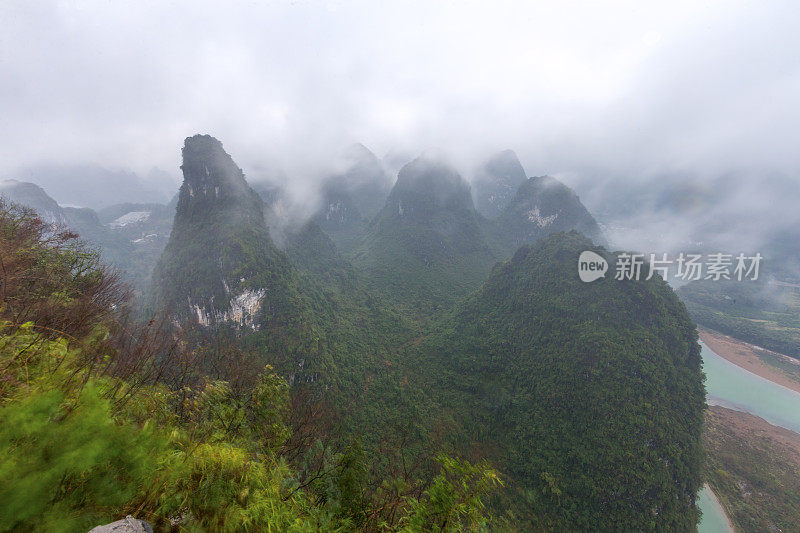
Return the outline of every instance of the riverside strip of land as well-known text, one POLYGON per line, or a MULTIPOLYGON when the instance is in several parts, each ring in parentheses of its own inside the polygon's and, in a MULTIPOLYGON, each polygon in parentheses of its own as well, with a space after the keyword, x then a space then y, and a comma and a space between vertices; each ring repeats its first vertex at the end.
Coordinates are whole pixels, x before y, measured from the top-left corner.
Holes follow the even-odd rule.
POLYGON ((800 362, 790 357, 763 349, 714 331, 698 328, 700 339, 712 350, 718 355, 750 372, 794 391, 800 393, 800 362), (767 360, 775 362, 771 365, 767 360))
POLYGON ((800 532, 800 434, 772 425, 757 416, 717 406, 711 406, 706 413, 706 427, 704 433, 704 445, 707 452, 706 475, 707 481, 737 530, 742 532, 765 531, 800 532))

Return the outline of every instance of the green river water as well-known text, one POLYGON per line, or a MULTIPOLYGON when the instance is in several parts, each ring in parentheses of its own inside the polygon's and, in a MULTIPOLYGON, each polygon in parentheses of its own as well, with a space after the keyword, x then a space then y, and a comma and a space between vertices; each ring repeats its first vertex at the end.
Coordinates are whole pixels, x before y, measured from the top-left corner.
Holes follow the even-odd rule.
MULTIPOLYGON (((754 374, 730 362, 718 355, 706 346, 702 344, 702 354, 706 376, 707 403, 711 405, 719 405, 758 416, 773 424, 800 433, 800 394, 754 374)), ((720 533, 729 531, 721 510, 714 502, 709 492, 704 488, 698 496, 698 501, 703 512, 703 517, 698 529, 700 533, 720 533)))
POLYGON ((702 352, 706 376, 707 402, 711 405, 718 405, 745 412, 761 417, 771 423, 800 433, 800 394, 754 374, 726 360, 704 345, 702 352))

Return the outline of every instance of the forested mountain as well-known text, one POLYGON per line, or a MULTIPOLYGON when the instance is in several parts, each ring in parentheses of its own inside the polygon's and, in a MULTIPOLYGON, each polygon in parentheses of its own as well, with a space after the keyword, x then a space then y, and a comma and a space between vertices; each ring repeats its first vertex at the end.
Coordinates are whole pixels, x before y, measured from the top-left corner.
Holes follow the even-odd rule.
POLYGON ((341 380, 347 381, 346 390, 354 386, 350 380, 363 381, 364 367, 383 354, 391 337, 408 327, 391 310, 361 287, 350 264, 341 257, 328 236, 312 221, 285 233, 282 251, 274 244, 265 221, 265 207, 261 198, 249 186, 241 170, 224 150, 220 141, 206 135, 197 135, 186 139, 183 151, 184 182, 181 188, 171 236, 154 272, 150 307, 196 324, 212 336, 231 329, 246 337, 245 342, 269 353, 269 360, 293 381, 322 382, 333 391, 338 391, 341 380))
POLYGON ((500 215, 514 196, 519 186, 526 181, 526 173, 513 150, 505 150, 494 155, 479 168, 473 181, 475 204, 477 211, 486 218, 493 219, 500 215))
POLYGON ((532 244, 544 237, 557 232, 576 230, 599 244, 605 243, 602 233, 596 221, 583 205, 575 193, 556 179, 549 176, 532 177, 522 183, 508 204, 490 226, 489 232, 493 238, 493 243, 502 257, 508 257, 519 247, 525 244, 532 244))
POLYGON ((605 244, 605 239, 598 224, 571 189, 553 177, 547 176, 526 178, 525 171, 513 150, 504 150, 489 158, 478 170, 473 180, 473 193, 477 210, 485 219, 483 223, 490 244, 497 258, 508 258, 523 244, 534 244, 537 240, 557 232, 576 230, 599 244, 605 244))
POLYGON ((484 279, 495 259, 490 250, 477 212, 474 207, 469 186, 452 166, 435 157, 421 156, 403 167, 385 205, 375 218, 361 247, 354 255, 354 264, 365 271, 378 287, 408 301, 421 300, 445 304, 477 287, 484 279))
POLYGON ((29 207, 35 211, 45 223, 59 225, 67 225, 68 221, 67 217, 60 205, 52 198, 40 187, 32 183, 23 182, 13 179, 0 181, 0 195, 8 201, 29 207))
MULTIPOLYGON (((264 188, 268 207, 218 140, 199 134, 186 139, 182 153, 184 178, 175 207, 126 203, 100 211, 70 208, 60 210, 90 238, 95 228, 131 243, 151 227, 157 236, 172 228, 144 304, 129 302, 123 287, 88 254, 74 253, 67 235, 55 244, 39 241, 48 228, 29 213, 3 207, 0 225, 29 229, 0 232, 0 246, 15 258, 46 258, 45 263, 14 260, 16 269, 53 269, 58 275, 50 286, 5 284, 0 301, 0 332, 14 342, 0 341, 0 354, 18 382, 29 369, 15 364, 16 348, 29 340, 22 321, 71 334, 68 370, 113 402, 106 408, 53 380, 37 377, 38 394, 59 394, 91 411, 103 426, 140 439, 138 447, 158 449, 158 467, 136 452, 115 456, 109 473, 134 462, 141 473, 117 484, 125 488, 105 504, 90 494, 82 505, 80 488, 55 480, 42 493, 72 495, 65 508, 77 516, 114 516, 133 505, 158 525, 176 519, 186 526, 219 529, 294 523, 317 530, 412 531, 443 530, 692 530, 698 517, 693 499, 700 484, 703 379, 695 330, 683 306, 663 280, 580 282, 576 270, 578 254, 587 249, 613 257, 574 228, 600 238, 596 223, 569 189, 549 177, 525 180, 497 219, 487 220, 475 210, 470 187, 452 167, 437 157, 422 156, 403 167, 383 206, 368 226, 360 214, 370 202, 344 186, 362 225, 357 249, 345 254, 315 219, 283 225, 279 247, 271 238, 267 220, 279 220, 280 189, 264 188)), ((30 416, 24 388, 0 388, 0 417, 30 416)), ((58 339, 49 336, 31 370, 41 376, 58 339)), ((520 176, 507 152, 495 159, 497 176, 520 176)), ((50 452, 30 438, 31 458, 47 463, 50 452)), ((371 183, 376 167, 368 171, 341 184, 371 183)))
POLYGON ((98 248, 106 262, 120 269, 126 281, 139 291, 146 290, 152 270, 166 243, 171 228, 174 209, 160 204, 122 204, 114 205, 97 212, 90 208, 62 207, 40 187, 34 184, 11 179, 0 182, 0 196, 11 202, 31 208, 48 224, 77 232, 85 241, 98 248))
POLYGON ((34 212, 0 201, 0 256, 3 260, 0 296, 0 453, 0 531, 84 531, 133 513, 152 524, 156 531, 354 531, 424 531, 434 529, 484 530, 494 523, 484 504, 500 485, 498 474, 487 464, 472 465, 457 458, 441 455, 424 481, 392 476, 392 470, 382 467, 383 478, 370 477, 370 465, 396 461, 384 454, 366 456, 351 428, 347 447, 334 447, 325 437, 333 413, 296 383, 293 388, 264 361, 265 353, 225 336, 205 339, 209 342, 197 346, 187 331, 164 324, 130 322, 127 311, 132 303, 123 284, 69 233, 55 234, 34 212))
POLYGON ((227 323, 258 330, 271 322, 283 324, 296 314, 297 303, 296 275, 285 254, 276 248, 271 239, 265 222, 262 200, 248 185, 241 170, 224 150, 220 142, 211 136, 198 135, 186 139, 183 149, 183 163, 184 181, 181 187, 171 236, 153 274, 153 306, 166 309, 182 317, 193 317, 200 324, 208 327, 227 323))
POLYGON ((612 257, 575 232, 555 234, 533 246, 522 246, 509 261, 495 267, 483 287, 433 325, 430 334, 410 350, 409 368, 440 405, 439 410, 456 425, 452 445, 473 457, 489 457, 508 478, 510 505, 529 528, 559 531, 583 530, 690 531, 698 520, 694 497, 701 484, 702 449, 700 439, 705 398, 697 333, 683 305, 664 281, 617 281, 610 277, 583 284, 575 272, 579 254, 586 249, 612 257))
POLYGON ((383 206, 391 187, 391 181, 376 156, 361 144, 351 146, 345 153, 343 164, 344 170, 329 177, 323 181, 321 188, 320 208, 313 218, 319 225, 334 241, 342 251, 349 252, 356 246, 371 220, 383 206))

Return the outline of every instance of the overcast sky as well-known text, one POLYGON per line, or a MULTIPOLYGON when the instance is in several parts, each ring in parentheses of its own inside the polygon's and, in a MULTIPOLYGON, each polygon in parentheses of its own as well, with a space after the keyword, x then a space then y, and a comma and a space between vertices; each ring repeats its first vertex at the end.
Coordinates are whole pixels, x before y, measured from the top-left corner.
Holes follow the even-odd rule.
POLYGON ((464 164, 496 149, 514 148, 530 175, 576 173, 636 177, 686 171, 701 176, 745 168, 775 170, 797 175, 800 162, 800 6, 794 1, 544 2, 435 2, 349 1, 335 2, 67 1, 0 1, 0 178, 12 177, 15 168, 40 162, 91 163, 143 173, 155 165, 177 175, 183 138, 198 132, 214 134, 246 171, 272 160, 298 176, 311 175, 344 144, 360 140, 381 157, 390 150, 412 153, 431 147, 443 148, 464 164))

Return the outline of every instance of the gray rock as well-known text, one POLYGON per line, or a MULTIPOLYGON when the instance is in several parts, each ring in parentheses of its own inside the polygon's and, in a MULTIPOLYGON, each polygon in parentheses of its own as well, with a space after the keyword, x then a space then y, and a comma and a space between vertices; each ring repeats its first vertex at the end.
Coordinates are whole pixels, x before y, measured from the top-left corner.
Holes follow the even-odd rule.
POLYGON ((153 529, 151 525, 144 521, 136 519, 129 515, 124 519, 106 525, 98 526, 89 531, 89 533, 153 533, 153 529))

